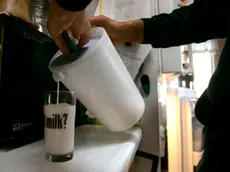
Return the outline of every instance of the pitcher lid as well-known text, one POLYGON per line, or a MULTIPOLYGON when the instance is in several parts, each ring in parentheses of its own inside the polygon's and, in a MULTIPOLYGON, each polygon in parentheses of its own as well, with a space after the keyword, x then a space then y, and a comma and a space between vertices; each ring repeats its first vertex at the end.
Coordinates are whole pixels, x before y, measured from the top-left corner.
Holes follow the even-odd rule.
POLYGON ((49 68, 52 69, 59 68, 59 69, 65 66, 67 66, 71 64, 84 57, 84 55, 96 45, 100 39, 96 38, 92 38, 87 44, 82 47, 77 46, 76 51, 76 52, 72 54, 67 56, 63 55, 61 51, 59 50, 53 57, 49 65, 49 68))

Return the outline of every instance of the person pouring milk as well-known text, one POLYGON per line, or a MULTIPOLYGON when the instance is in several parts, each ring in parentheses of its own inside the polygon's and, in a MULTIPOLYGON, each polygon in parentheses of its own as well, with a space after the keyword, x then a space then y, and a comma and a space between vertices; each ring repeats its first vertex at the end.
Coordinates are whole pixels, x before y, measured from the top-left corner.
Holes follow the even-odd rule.
POLYGON ((204 92, 198 101, 195 110, 196 115, 200 122, 205 125, 205 133, 204 153, 198 167, 198 172, 207 172, 230 171, 230 166, 228 165, 230 161, 230 157, 227 152, 230 152, 230 148, 227 141, 230 131, 227 123, 230 112, 228 102, 230 96, 230 92, 226 89, 230 88, 230 70, 229 66, 230 50, 230 10, 230 0, 224 0, 220 2, 216 0, 195 0, 193 4, 175 10, 170 14, 162 14, 145 19, 141 19, 124 22, 119 22, 103 16, 98 16, 89 18, 84 10, 91 0, 57 0, 52 2, 48 22, 48 30, 63 53, 69 53, 61 36, 62 31, 69 29, 73 32, 74 37, 79 40, 79 44, 82 46, 88 42, 90 38, 89 30, 93 27, 103 27, 107 32, 111 39, 115 43, 128 42, 145 43, 150 44, 155 48, 164 48, 186 44, 203 42, 210 39, 221 38, 227 38, 226 44, 220 59, 220 62, 217 69, 210 82, 209 86, 204 92), (220 150, 222 148, 225 150, 220 150))

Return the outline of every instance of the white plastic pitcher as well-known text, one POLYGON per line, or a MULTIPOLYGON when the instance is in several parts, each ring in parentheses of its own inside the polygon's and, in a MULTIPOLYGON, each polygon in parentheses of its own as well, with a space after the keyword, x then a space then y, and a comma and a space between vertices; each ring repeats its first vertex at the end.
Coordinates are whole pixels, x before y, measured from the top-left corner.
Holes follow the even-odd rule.
POLYGON ((93 29, 93 39, 77 53, 70 57, 64 57, 60 51, 57 52, 52 59, 49 65, 50 70, 53 72, 53 76, 56 81, 60 81, 70 90, 76 92, 76 95, 79 100, 105 127, 111 131, 123 131, 135 125, 141 118, 144 112, 145 106, 144 101, 130 75, 116 50, 104 29, 97 30, 93 29))

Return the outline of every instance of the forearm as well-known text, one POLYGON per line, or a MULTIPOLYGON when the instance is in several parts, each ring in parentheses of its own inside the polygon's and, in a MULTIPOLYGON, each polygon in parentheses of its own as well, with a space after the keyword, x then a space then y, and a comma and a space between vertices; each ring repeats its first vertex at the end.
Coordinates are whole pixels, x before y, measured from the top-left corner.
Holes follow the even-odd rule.
POLYGON ((144 38, 144 24, 142 20, 132 20, 130 21, 122 22, 121 26, 122 28, 121 27, 121 32, 119 33, 123 34, 122 37, 125 38, 126 42, 129 42, 142 43, 144 38))
POLYGON ((92 0, 56 0, 57 3, 63 8, 70 11, 81 11, 85 9, 89 4, 92 0))
POLYGON ((152 44, 153 47, 158 48, 163 48, 171 46, 186 44, 192 42, 201 42, 210 38, 212 38, 211 33, 207 33, 211 30, 207 29, 204 32, 202 27, 206 24, 205 21, 200 20, 196 20, 196 23, 194 23, 196 13, 192 14, 191 7, 185 7, 174 11, 170 14, 162 14, 154 16, 151 18, 147 18, 139 20, 128 21, 123 23, 125 36, 129 42, 136 42, 148 44, 152 44))

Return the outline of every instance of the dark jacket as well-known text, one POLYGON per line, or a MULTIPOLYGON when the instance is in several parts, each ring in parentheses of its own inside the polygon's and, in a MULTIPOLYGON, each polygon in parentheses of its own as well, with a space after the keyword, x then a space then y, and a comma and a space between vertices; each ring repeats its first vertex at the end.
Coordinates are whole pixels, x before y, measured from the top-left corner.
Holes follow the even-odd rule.
POLYGON ((227 38, 218 66, 210 81, 208 88, 204 92, 198 101, 195 110, 196 115, 200 122, 205 125, 205 132, 204 153, 202 159, 199 164, 198 172, 225 172, 230 171, 230 165, 229 167, 230 157, 229 155, 230 151, 229 141, 230 129, 229 125, 230 105, 230 28, 230 0, 224 0, 220 1, 214 0, 196 0, 193 4, 173 11, 171 14, 162 14, 155 16, 150 19, 144 19, 144 43, 149 43, 156 48, 162 48, 193 43, 198 43, 217 38, 227 38))
POLYGON ((62 7, 67 10, 72 11, 80 11, 85 9, 89 4, 92 0, 56 0, 57 3, 62 7))
MULTIPOLYGON (((222 0, 220 3, 216 0, 196 0, 192 5, 188 6, 175 10, 170 14, 162 14, 155 16, 150 19, 144 19, 144 43, 150 43, 153 47, 158 48, 163 48, 193 43, 198 43, 217 38, 227 38, 230 32, 229 28, 230 22, 229 14, 230 14, 230 0, 222 0)), ((230 48, 225 48, 221 56, 219 64, 215 73, 212 78, 209 86, 203 94, 202 100, 204 101, 199 100, 196 110, 196 114, 200 121, 205 125, 211 125, 212 123, 216 123, 217 119, 211 115, 214 111, 221 112, 228 110, 230 112, 227 108, 222 105, 227 105, 227 99, 230 98, 230 93, 227 93, 230 86, 230 67, 227 61, 230 61, 230 56, 228 55, 230 48), (198 109, 200 102, 203 106, 198 109), (225 102, 222 100, 226 100, 225 102)), ((218 122, 221 122, 223 119, 223 114, 221 118, 218 122)))
POLYGON ((218 66, 210 81, 208 88, 204 92, 198 101, 195 110, 196 115, 200 122, 205 125, 205 132, 204 153, 202 159, 199 164, 198 172, 225 172, 230 171, 230 165, 229 167, 230 157, 229 155, 230 151, 229 141, 230 131, 229 121, 230 111, 230 34, 230 0, 224 0, 220 1, 216 0, 196 0, 193 4, 173 11, 171 14, 162 14, 155 16, 150 19, 144 19, 144 43, 149 43, 156 48, 161 48, 193 43, 198 43, 217 38, 227 38, 226 41, 225 46, 222 52, 218 66))

